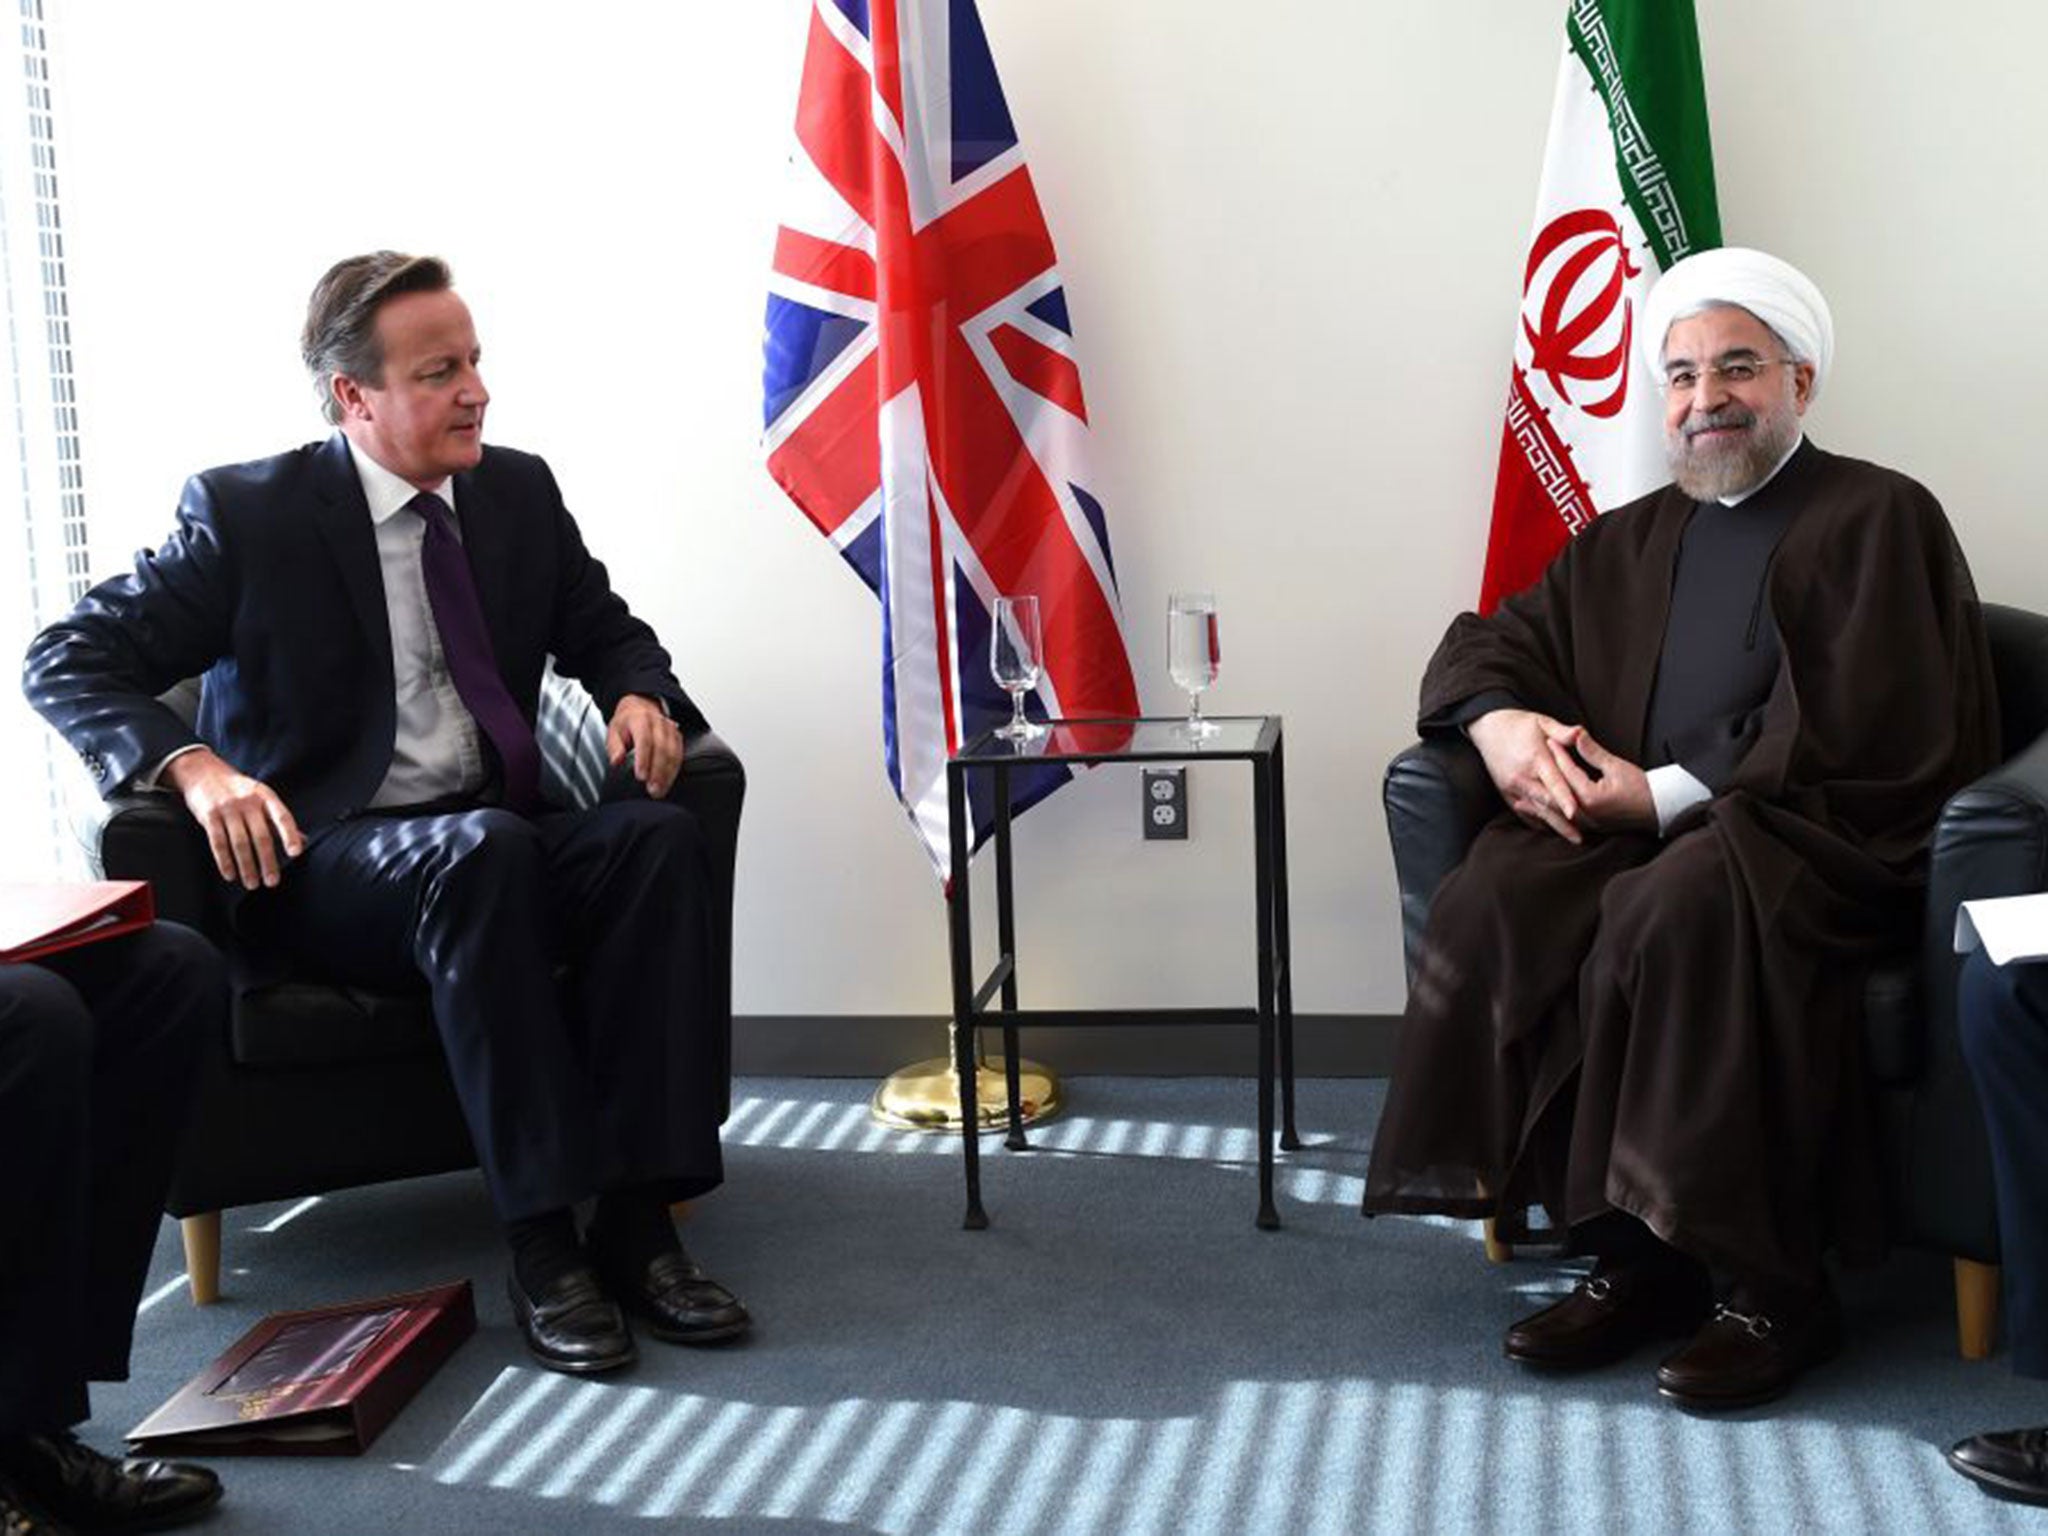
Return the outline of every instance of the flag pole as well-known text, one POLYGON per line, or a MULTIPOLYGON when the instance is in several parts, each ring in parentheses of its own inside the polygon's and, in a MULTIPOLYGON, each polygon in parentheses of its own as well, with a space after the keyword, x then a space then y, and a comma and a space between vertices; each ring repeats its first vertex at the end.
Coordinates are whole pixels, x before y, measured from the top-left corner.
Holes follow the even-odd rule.
MULTIPOLYGON (((900 1130, 960 1133, 963 1121, 959 1031, 963 1027, 957 1015, 947 1020, 947 1054, 903 1067, 881 1082, 871 1100, 871 1116, 882 1124, 900 1130)), ((948 841, 954 875, 945 885, 951 961, 954 971, 955 1006, 975 1010, 969 998, 967 889, 969 844, 964 784, 948 773, 948 841)), ((994 837, 998 940, 1004 955, 1001 987, 1004 1010, 1014 1010, 1018 1000, 1012 959, 1017 950, 1011 910, 1011 812, 1007 768, 997 767, 994 837)), ((1020 1056, 1016 1063, 1019 1111, 1018 1132, 1006 1140, 1011 1149, 1023 1149, 1022 1128, 1055 1115, 1061 1106, 1060 1082, 1049 1068, 1020 1056)), ((985 1133, 1008 1125, 1009 1089, 1007 1071, 989 1066, 983 1051, 980 1029, 971 1027, 970 1043, 975 1069, 974 1100, 978 1131, 985 1133)))

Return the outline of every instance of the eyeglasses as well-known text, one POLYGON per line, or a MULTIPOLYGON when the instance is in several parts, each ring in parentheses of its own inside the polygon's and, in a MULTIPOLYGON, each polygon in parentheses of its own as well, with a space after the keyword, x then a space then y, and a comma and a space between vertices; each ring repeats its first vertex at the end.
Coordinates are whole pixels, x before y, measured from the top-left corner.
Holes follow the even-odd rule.
POLYGON ((1691 394, 1703 378, 1717 380, 1725 385, 1737 387, 1753 383, 1765 369, 1774 366, 1797 366, 1798 360, 1789 358, 1782 359, 1740 358, 1721 363, 1698 366, 1687 365, 1675 368, 1657 379, 1657 386, 1661 392, 1691 394))

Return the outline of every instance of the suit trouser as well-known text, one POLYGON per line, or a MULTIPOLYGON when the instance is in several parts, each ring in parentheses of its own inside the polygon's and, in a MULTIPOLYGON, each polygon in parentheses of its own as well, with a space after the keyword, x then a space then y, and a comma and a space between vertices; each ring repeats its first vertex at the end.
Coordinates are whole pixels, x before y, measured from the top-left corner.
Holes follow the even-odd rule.
POLYGON ((1962 1049, 1977 1085, 1992 1156, 2006 1296, 2007 1330, 2014 1370, 2029 1376, 2048 1376, 2048 962, 1995 966, 1980 948, 1966 959, 1959 984, 1958 1011, 1962 1049))
POLYGON ((455 1088, 499 1215, 508 1221, 562 1208, 618 1185, 658 1183, 676 1200, 709 1190, 723 1178, 717 1132, 722 1096, 710 985, 709 870, 697 821, 680 806, 650 800, 629 781, 620 798, 583 811, 520 815, 497 807, 360 816, 317 833, 277 890, 247 904, 245 920, 311 971, 342 983, 396 991, 426 983, 455 1088))
POLYGON ((60 1429, 88 1418, 87 1380, 125 1380, 135 1317, 181 1132, 189 1110, 203 1031, 226 1029, 227 989, 223 961, 211 945, 192 931, 164 922, 148 930, 71 950, 34 963, 0 966, 0 1437, 60 1429))

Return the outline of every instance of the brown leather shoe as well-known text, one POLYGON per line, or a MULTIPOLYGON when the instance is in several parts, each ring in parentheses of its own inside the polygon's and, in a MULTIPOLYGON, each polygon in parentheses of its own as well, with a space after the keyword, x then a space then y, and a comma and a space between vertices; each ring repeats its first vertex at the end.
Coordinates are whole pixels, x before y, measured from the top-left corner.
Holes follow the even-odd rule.
POLYGON ((1697 1325, 1709 1301, 1703 1277, 1692 1270, 1666 1264, 1620 1264, 1603 1261, 1562 1300, 1510 1326, 1504 1337, 1504 1355, 1522 1364, 1546 1370, 1579 1370, 1610 1363, 1655 1338, 1678 1335, 1697 1325))
POLYGON ((1770 1311, 1742 1304, 1741 1296, 1718 1307, 1689 1343, 1663 1361, 1655 1374, 1661 1394, 1687 1408, 1716 1411, 1753 1406, 1779 1398, 1802 1373, 1835 1355, 1841 1344, 1840 1311, 1831 1293, 1823 1288, 1812 1301, 1800 1306, 1779 1306, 1770 1311))
POLYGON ((2048 1426, 1980 1434, 1960 1441, 1947 1451, 1947 1460, 1954 1469, 1994 1496, 2039 1505, 2048 1505, 2048 1426))

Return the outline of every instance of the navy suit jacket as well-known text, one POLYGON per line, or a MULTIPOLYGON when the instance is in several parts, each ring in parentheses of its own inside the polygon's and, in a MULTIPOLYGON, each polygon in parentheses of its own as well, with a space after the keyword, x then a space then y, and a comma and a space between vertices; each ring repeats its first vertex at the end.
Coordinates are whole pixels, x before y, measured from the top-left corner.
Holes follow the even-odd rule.
MULTIPOLYGON (((30 645, 23 676, 30 703, 76 748, 103 794, 113 794, 175 750, 202 740, 238 769, 271 785, 308 835, 365 807, 390 766, 395 732, 395 691, 389 622, 374 530, 346 440, 340 434, 268 459, 205 471, 186 483, 174 531, 159 549, 139 554, 133 573, 100 584, 30 645), (204 676, 196 733, 156 696, 198 673, 204 676)), ((462 535, 500 672, 529 723, 535 719, 545 661, 585 684, 607 717, 628 692, 665 699, 686 733, 705 724, 673 676, 669 654, 610 588, 604 566, 590 555, 544 461, 518 451, 488 446, 477 468, 454 477, 462 535)))

